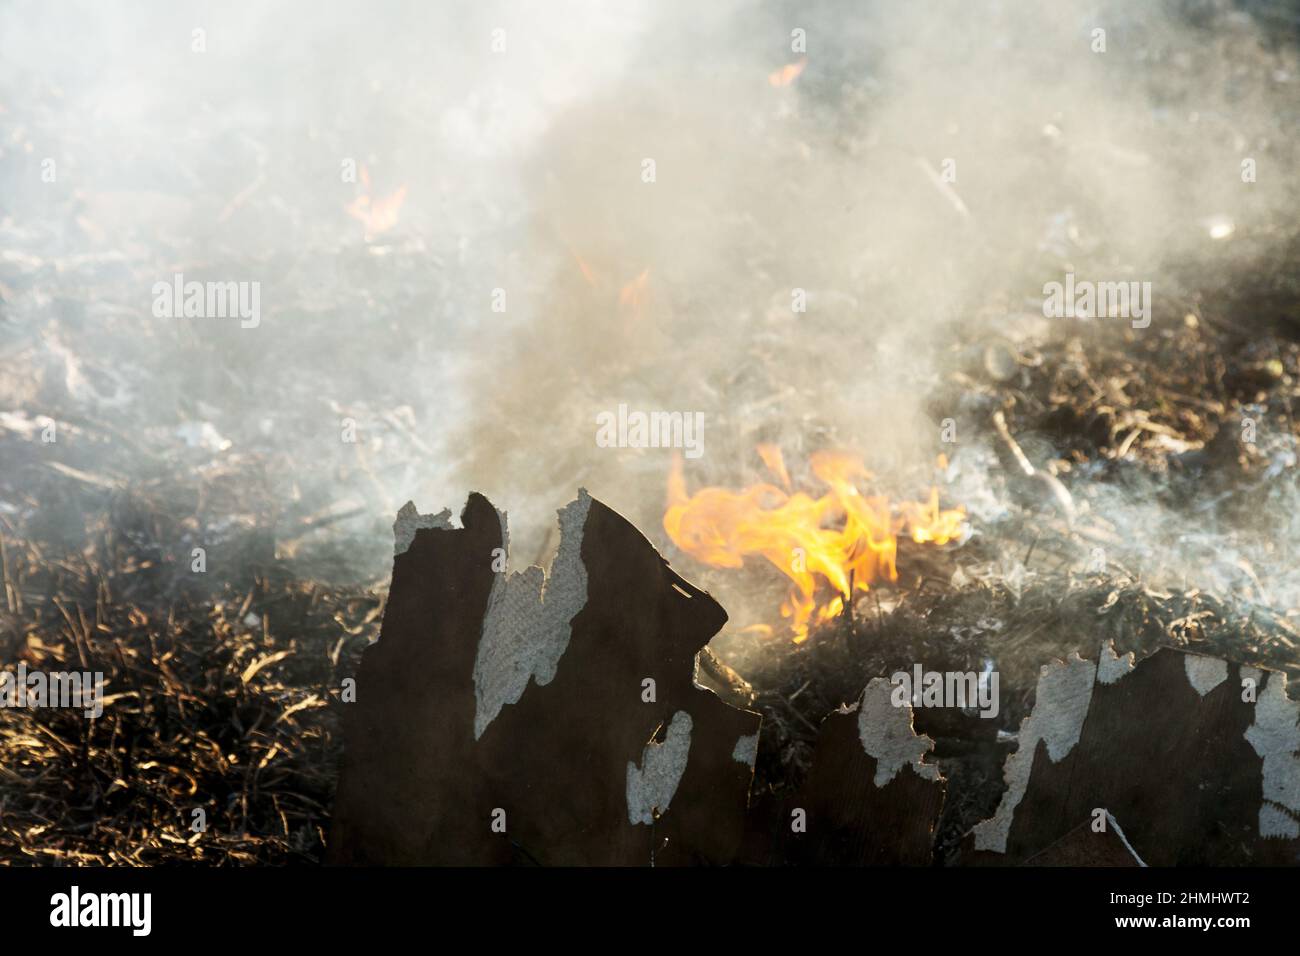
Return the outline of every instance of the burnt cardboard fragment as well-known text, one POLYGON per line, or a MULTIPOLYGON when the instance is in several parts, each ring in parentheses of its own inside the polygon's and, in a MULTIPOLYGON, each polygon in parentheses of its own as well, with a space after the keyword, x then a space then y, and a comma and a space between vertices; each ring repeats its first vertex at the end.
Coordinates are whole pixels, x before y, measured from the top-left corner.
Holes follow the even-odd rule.
POLYGON ((1033 712, 1022 724, 1019 749, 1008 758, 1005 771, 1008 788, 994 817, 976 826, 963 845, 966 863, 1014 863, 1038 860, 1099 808, 1124 824, 1123 835, 1130 851, 1149 866, 1296 864, 1300 856, 1300 704, 1287 698, 1285 675, 1166 647, 1134 666, 1131 655, 1119 659, 1107 643, 1095 663, 1075 657, 1043 667, 1033 712))
POLYGON ((725 611, 706 593, 680 578, 632 524, 584 492, 561 512, 561 543, 548 579, 536 567, 515 575, 495 570, 508 543, 505 517, 478 493, 469 497, 459 527, 407 507, 399 518, 392 585, 379 640, 365 652, 357 679, 357 700, 344 712, 345 747, 330 844, 330 861, 341 864, 424 864, 661 865, 732 862, 741 839, 760 717, 726 704, 693 682, 697 654, 726 621, 725 611), (646 680, 654 680, 653 701, 647 701, 646 680))
POLYGON ((897 707, 891 699, 891 685, 881 677, 869 682, 857 704, 834 712, 822 722, 808 776, 793 797, 756 815, 746 852, 747 861, 772 865, 930 865, 936 827, 943 805, 946 784, 935 766, 925 762, 925 755, 933 749, 933 739, 914 733, 912 706, 906 702, 897 707), (794 821, 801 810, 803 828, 797 829, 794 821))
POLYGON ((1092 819, 1082 822, 1048 847, 1025 860, 1023 865, 1053 867, 1119 867, 1128 868, 1145 866, 1144 862, 1136 856, 1118 822, 1113 817, 1106 820, 1105 829, 1097 829, 1092 819))

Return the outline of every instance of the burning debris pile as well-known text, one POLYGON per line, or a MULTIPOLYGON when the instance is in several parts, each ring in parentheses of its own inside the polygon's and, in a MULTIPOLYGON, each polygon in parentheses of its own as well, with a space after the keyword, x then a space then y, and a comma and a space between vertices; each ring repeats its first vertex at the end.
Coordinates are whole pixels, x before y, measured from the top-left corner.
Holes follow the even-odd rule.
MULTIPOLYGON (((946 862, 1136 865, 1300 863, 1300 703, 1287 697, 1287 674, 1163 647, 1151 654, 1117 653, 1112 639, 1039 668, 1030 715, 1019 724, 1017 746, 1002 763, 1002 787, 987 788, 969 769, 969 759, 997 765, 1000 705, 998 672, 912 670, 870 678, 854 703, 821 716, 807 775, 751 794, 751 778, 771 731, 761 725, 750 689, 704 648, 727 616, 711 597, 677 576, 634 527, 585 492, 559 512, 561 541, 552 569, 509 573, 495 566, 508 541, 506 518, 479 495, 471 495, 456 529, 446 513, 422 516, 409 505, 398 518, 392 591, 380 640, 365 652, 359 674, 359 702, 346 714, 347 741, 331 840, 332 860, 350 864, 721 865, 930 864, 938 848, 946 862), (987 800, 994 806, 960 830, 940 825, 948 792, 960 798, 950 822, 987 800), (948 760, 928 759, 939 739, 948 760)), ((1014 664, 1015 649, 986 646, 980 650, 1014 664)))
MULTIPOLYGON (((1300 196, 1294 180, 1295 3, 1102 4, 1116 25, 1107 54, 1086 50, 1093 4, 1062 17, 999 8, 822 14, 794 29, 781 5, 738 28, 733 14, 662 3, 663 20, 617 22, 564 58, 546 43, 514 44, 510 56, 428 58, 427 29, 396 30, 381 16, 322 30, 374 62, 323 76, 318 101, 286 78, 319 66, 314 34, 285 53, 306 8, 269 13, 258 55, 285 72, 272 78, 220 54, 156 54, 193 97, 80 74, 101 38, 84 37, 64 88, 23 55, 23 33, 0 30, 0 512, 0 670, 101 674, 100 717, 69 708, 0 707, 0 860, 25 863, 298 862, 435 859, 395 834, 415 829, 447 848, 457 827, 506 811, 508 840, 485 826, 458 861, 770 863, 1060 861, 1193 861, 1165 821, 1123 802, 1097 730, 1142 752, 1149 697, 1213 741, 1227 777, 1149 757, 1170 788, 1219 787, 1237 849, 1213 843, 1220 862, 1274 859, 1293 839, 1288 716, 1300 673, 1296 395, 1300 394, 1300 196), (562 618, 539 572, 448 566, 448 541, 508 546, 491 508, 475 497, 466 526, 404 510, 395 561, 388 526, 403 501, 460 501, 471 487, 514 509, 511 566, 577 567, 545 515, 581 485, 594 493, 587 617, 562 618), (551 805, 581 772, 586 745, 601 773, 576 818, 545 819, 517 781, 563 765, 533 796, 551 805), (683 454, 626 439, 626 408, 683 408, 683 454), (393 760, 406 757, 429 793, 445 783, 425 744, 466 776, 433 822, 393 760), (967 679, 961 707, 926 704, 932 674, 967 679), (418 593, 444 578, 471 587, 441 617, 418 593), (1082 844, 1099 798, 1124 838, 1082 844), (143 115, 191 122, 198 101, 205 120, 184 142, 143 115), (718 58, 681 51, 683 18, 718 58), (1063 700, 1087 697, 1092 717, 1058 721, 1063 700), (420 696, 434 680, 456 700, 453 715, 420 696), (1061 783, 1075 769, 1098 780, 1099 795, 1061 783), (1076 674, 1078 694, 1043 696, 1062 674, 1076 674), (1233 697, 1258 671, 1258 701, 1233 697), (791 840, 795 810, 813 827, 791 840), (894 674, 915 685, 896 702, 894 674)), ((1214 815, 1192 800, 1175 824, 1198 834, 1214 815)), ((1153 739, 1183 741, 1171 716, 1153 739)))
MULTIPOLYGON (((201 447, 202 469, 158 467, 149 481, 124 481, 131 458, 162 459, 109 424, 55 418, 65 441, 41 443, 42 419, 15 411, 4 419, 3 551, 7 664, 105 673, 104 718, 90 723, 60 710, 5 710, 5 851, 14 860, 150 862, 175 859, 281 862, 323 859, 336 783, 340 690, 378 630, 386 588, 320 584, 301 578, 298 541, 328 529, 336 508, 282 516, 265 469, 289 467, 278 460, 201 447), (202 575, 191 572, 199 541, 224 556, 202 575), (192 831, 195 809, 205 811, 208 832, 192 831)), ((1228 328, 1210 319, 1179 323, 1156 339, 1108 339, 1088 327, 1075 330, 1088 341, 1045 341, 1033 355, 1018 355, 1014 380, 956 370, 950 387, 962 388, 990 445, 989 481, 1019 483, 1022 474, 1003 432, 1029 457, 1041 435, 1077 452, 1053 463, 1076 508, 1073 516, 1031 483, 1005 495, 1014 505, 991 520, 967 513, 974 530, 960 543, 919 542, 903 528, 888 564, 841 614, 810 624, 807 639, 797 644, 786 627, 725 629, 700 659, 696 680, 764 718, 755 749, 751 802, 775 815, 818 785, 814 772, 823 720, 876 680, 904 670, 998 674, 1000 707, 991 720, 974 710, 914 708, 914 730, 936 741, 926 760, 946 781, 927 850, 940 862, 959 862, 964 836, 994 814, 1005 790, 1004 766, 1032 709, 1041 665, 1077 653, 1093 661, 1102 642, 1141 661, 1165 646, 1300 676, 1295 610, 1268 604, 1251 568, 1236 566, 1235 587, 1161 587, 1125 569, 1121 560, 1095 561, 1096 547, 1124 548, 1121 531, 1084 507, 1107 482, 1073 483, 1074 471, 1100 462, 1123 482, 1134 472, 1204 475, 1203 498, 1185 497, 1186 511, 1202 524, 1249 512, 1285 493, 1294 477, 1274 462, 1288 444, 1278 436, 1253 446, 1215 436, 1239 433, 1241 409, 1286 408, 1300 377, 1300 347, 1280 332, 1261 342, 1235 340, 1228 328), (1106 428, 1064 429, 1058 422, 1072 422, 1108 421, 1106 428), (1075 390, 1095 380, 1095 410, 1075 390), (1180 405, 1178 396, 1215 395, 1222 408, 1205 400, 1180 405), (1126 422, 1153 422, 1133 440, 1126 422)), ((734 581, 778 603, 790 577, 760 566, 715 571, 730 576, 713 585, 724 601, 734 581)), ((794 484, 769 449, 779 501, 794 484)), ((750 843, 751 862, 772 860, 772 843, 750 843)), ((683 553, 673 564, 692 574, 708 566, 683 553)), ((954 479, 943 495, 962 501, 954 479)))
MULTIPOLYGON (((957 346, 976 361, 959 362, 930 400, 937 412, 960 408, 953 426, 968 437, 944 475, 943 496, 970 505, 968 535, 939 549, 900 535, 891 573, 879 575, 850 605, 818 622, 796 643, 779 629, 741 625, 712 642, 711 650, 748 680, 763 721, 754 792, 786 800, 812 769, 823 717, 857 698, 868 681, 923 666, 926 672, 997 675, 1000 707, 981 718, 978 703, 961 710, 917 708, 914 726, 937 741, 932 759, 949 784, 934 847, 939 861, 958 862, 961 837, 993 812, 1005 787, 1002 763, 1016 750, 1021 724, 1032 708, 1041 665, 1076 654, 1095 661, 1099 641, 1143 660, 1162 648, 1179 648, 1242 664, 1271 667, 1300 678, 1300 650, 1289 526, 1280 534, 1276 516, 1289 514, 1296 501, 1292 418, 1300 351, 1286 329, 1300 302, 1296 289, 1279 311, 1275 295, 1251 301, 1243 288, 1233 306, 1251 310, 1271 331, 1244 338, 1225 315, 1176 302, 1166 327, 1146 336, 1081 323, 1064 334, 1025 316, 1047 335, 957 346), (1225 527, 1235 528, 1232 550, 1220 550, 1225 527), (1247 442, 1250 422, 1273 422, 1247 442)), ((771 593, 781 579, 759 565, 714 572, 708 552, 685 546, 677 563, 721 596, 771 593)), ((666 513, 673 516, 681 495, 670 488, 666 513)), ((708 524, 695 533, 709 541, 708 524)))

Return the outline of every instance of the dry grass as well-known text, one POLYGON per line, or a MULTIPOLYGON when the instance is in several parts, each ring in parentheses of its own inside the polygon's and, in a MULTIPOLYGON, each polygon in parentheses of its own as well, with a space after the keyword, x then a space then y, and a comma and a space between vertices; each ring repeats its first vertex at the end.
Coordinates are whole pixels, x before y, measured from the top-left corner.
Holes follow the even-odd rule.
POLYGON ((6 709, 0 714, 0 861, 12 863, 149 865, 191 861, 212 865, 310 863, 322 860, 339 754, 337 699, 342 678, 354 672, 359 652, 376 632, 383 602, 377 594, 296 580, 280 566, 240 587, 189 572, 188 556, 167 555, 145 530, 170 520, 139 493, 118 490, 82 549, 61 549, 26 536, 10 522, 2 522, 4 574, 2 666, 44 670, 103 672, 106 680, 103 716, 87 721, 80 710, 6 709), (196 808, 206 813, 206 831, 192 831, 196 808), (128 513, 138 520, 126 527, 121 518, 128 513))

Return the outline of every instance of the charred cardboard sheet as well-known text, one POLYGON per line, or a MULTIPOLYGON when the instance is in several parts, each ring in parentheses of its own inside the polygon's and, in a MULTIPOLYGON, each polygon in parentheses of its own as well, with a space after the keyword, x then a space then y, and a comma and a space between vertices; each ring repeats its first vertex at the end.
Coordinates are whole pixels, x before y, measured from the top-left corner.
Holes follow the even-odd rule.
MULTIPOLYGON (((759 732, 759 716, 728 704, 696 683, 698 654, 727 619, 716 601, 675 574, 635 527, 584 492, 560 512, 560 546, 548 577, 538 568, 506 574, 507 520, 484 497, 472 494, 456 529, 447 513, 420 516, 410 505, 397 516, 393 582, 380 640, 366 651, 345 721, 346 746, 331 835, 331 862, 366 864, 879 864, 928 865, 947 784, 926 758, 934 742, 914 729, 911 706, 894 706, 888 681, 870 681, 855 705, 832 713, 821 726, 809 775, 792 797, 746 810, 759 732)), ((965 862, 1046 865, 1216 865, 1300 863, 1300 705, 1287 698, 1285 675, 1165 648, 1137 665, 1105 645, 1094 662, 1073 656, 1042 668, 1034 709, 1004 770, 1007 787, 995 815, 974 828, 963 845, 965 862)))
POLYGON ((1149 866, 1297 864, 1300 854, 1300 704, 1287 698, 1285 675, 1166 647, 1134 666, 1132 654, 1118 658, 1108 642, 1094 662, 1074 656, 1042 668, 1033 713, 1021 724, 1019 749, 1006 760, 1007 789, 994 816, 976 826, 963 845, 966 863, 1124 863, 1127 857, 1149 866), (1085 838, 1106 845, 1083 847, 1085 838))
POLYGON ((1134 852, 1117 820, 1107 815, 1105 828, 1097 828, 1095 819, 1085 820, 1054 843, 1025 861, 1025 865, 1036 866, 1087 867, 1121 867, 1128 868, 1146 866, 1134 852))
POLYGON ((929 865, 946 785, 937 768, 923 759, 935 747, 932 738, 914 733, 912 705, 896 706, 891 697, 892 686, 884 678, 872 679, 855 705, 829 715, 821 725, 809 774, 794 797, 774 808, 756 807, 745 860, 770 865, 929 865))
POLYGON ((548 578, 538 567, 510 575, 503 570, 508 538, 506 519, 481 495, 471 494, 457 529, 447 513, 419 516, 410 505, 399 514, 391 591, 379 640, 364 655, 357 681, 357 698, 345 715, 346 746, 334 816, 329 859, 343 864, 447 864, 658 865, 732 862, 741 840, 760 717, 730 706, 692 681, 696 655, 725 622, 726 614, 713 599, 678 576, 633 525, 585 492, 560 512, 561 541, 548 578))

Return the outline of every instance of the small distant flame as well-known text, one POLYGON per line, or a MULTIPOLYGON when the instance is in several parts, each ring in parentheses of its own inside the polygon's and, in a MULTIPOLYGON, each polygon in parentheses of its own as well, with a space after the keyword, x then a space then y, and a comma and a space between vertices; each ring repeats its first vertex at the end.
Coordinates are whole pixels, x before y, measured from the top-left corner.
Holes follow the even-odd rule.
POLYGON ((584 279, 589 286, 596 287, 597 281, 594 271, 586 261, 575 252, 572 254, 584 279))
MULTIPOLYGON (((649 295, 650 266, 646 266, 640 273, 620 287, 617 293, 617 307, 631 313, 634 317, 638 316, 649 295)), ((591 263, 575 251, 570 249, 571 254, 579 271, 587 285, 605 295, 611 286, 606 280, 606 275, 594 268, 591 263)))
POLYGON ((377 198, 372 196, 370 179, 367 168, 363 165, 360 169, 360 181, 361 191, 352 202, 345 207, 348 214, 362 223, 365 228, 365 237, 367 241, 393 228, 397 223, 400 211, 407 194, 407 186, 403 185, 387 197, 377 198))
POLYGON ((755 449, 770 472, 781 481, 782 485, 787 491, 791 490, 791 481, 785 466, 782 453, 777 445, 766 443, 761 443, 755 449))
POLYGON ((648 266, 636 277, 622 287, 618 296, 618 302, 621 307, 630 308, 635 311, 639 311, 646 295, 650 271, 648 266))
POLYGON ((800 75, 804 70, 807 64, 807 57, 802 57, 798 60, 781 67, 769 74, 768 80, 770 85, 774 87, 785 87, 791 85, 800 75))
POLYGON ((795 584, 780 613, 790 619, 795 643, 805 641, 810 625, 837 617, 856 591, 867 591, 873 582, 897 580, 897 538, 904 533, 917 543, 944 544, 960 535, 966 518, 964 508, 940 509, 937 488, 932 488, 926 501, 905 501, 893 506, 885 495, 863 495, 858 486, 872 478, 861 459, 843 451, 819 451, 808 460, 814 476, 829 489, 816 498, 804 491, 793 491, 781 451, 774 445, 760 445, 757 452, 782 487, 763 482, 738 491, 708 486, 688 496, 680 457, 675 459, 669 479, 664 527, 672 542, 687 553, 713 567, 740 568, 749 554, 763 556, 795 584))

